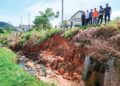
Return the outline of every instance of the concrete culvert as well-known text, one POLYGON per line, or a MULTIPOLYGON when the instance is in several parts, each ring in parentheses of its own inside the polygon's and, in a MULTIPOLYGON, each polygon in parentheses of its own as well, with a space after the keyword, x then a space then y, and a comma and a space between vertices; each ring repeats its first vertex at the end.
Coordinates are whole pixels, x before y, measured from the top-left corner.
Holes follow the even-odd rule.
POLYGON ((89 56, 90 57, 86 57, 85 60, 84 66, 85 68, 83 70, 83 80, 85 81, 86 85, 87 86, 103 86, 104 81, 104 77, 106 66, 107 65, 103 62, 100 62, 96 60, 89 56))
POLYGON ((112 57, 108 58, 106 62, 101 62, 96 60, 89 56, 88 55, 85 59, 84 63, 83 74, 83 79, 85 83, 86 86, 120 86, 120 81, 119 81, 120 79, 119 77, 120 73, 120 69, 119 71, 120 67, 119 66, 120 62, 116 57, 112 57))

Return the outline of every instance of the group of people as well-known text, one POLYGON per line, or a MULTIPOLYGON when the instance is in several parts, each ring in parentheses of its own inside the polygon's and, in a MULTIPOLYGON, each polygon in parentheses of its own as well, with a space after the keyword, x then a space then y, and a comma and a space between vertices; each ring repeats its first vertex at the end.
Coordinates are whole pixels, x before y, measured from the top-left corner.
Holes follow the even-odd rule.
POLYGON ((111 8, 108 3, 107 3, 105 8, 104 9, 101 5, 98 11, 97 8, 94 8, 94 10, 92 9, 91 8, 90 13, 88 9, 86 12, 84 10, 81 17, 82 21, 82 26, 91 25, 95 25, 104 23, 103 22, 103 17, 105 19, 105 23, 109 22, 108 23, 110 22, 111 14, 111 8))

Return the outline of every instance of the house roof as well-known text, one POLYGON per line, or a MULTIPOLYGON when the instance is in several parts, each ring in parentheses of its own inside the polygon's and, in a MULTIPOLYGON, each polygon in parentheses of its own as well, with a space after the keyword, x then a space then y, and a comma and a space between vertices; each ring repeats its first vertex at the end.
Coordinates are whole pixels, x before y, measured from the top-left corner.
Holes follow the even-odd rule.
POLYGON ((83 13, 83 11, 79 10, 81 11, 77 11, 70 19, 71 20, 74 16, 80 12, 81 13, 83 13))

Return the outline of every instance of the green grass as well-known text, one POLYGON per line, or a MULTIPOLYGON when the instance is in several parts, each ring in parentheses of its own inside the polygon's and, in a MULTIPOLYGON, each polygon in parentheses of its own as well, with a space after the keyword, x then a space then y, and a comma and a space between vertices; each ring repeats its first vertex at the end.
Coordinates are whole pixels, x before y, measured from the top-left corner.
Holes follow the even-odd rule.
POLYGON ((32 29, 34 30, 30 31, 27 32, 22 34, 24 35, 21 36, 21 38, 20 42, 21 46, 24 46, 25 42, 30 39, 32 39, 36 40, 36 44, 39 44, 43 42, 53 35, 54 35, 60 32, 62 30, 58 29, 54 29, 53 27, 53 29, 39 30, 32 29))
POLYGON ((35 77, 31 76, 27 73, 22 70, 16 63, 16 57, 15 53, 14 53, 8 49, 4 48, 0 48, 0 86, 48 86, 47 84, 43 83, 43 82, 36 79, 35 77))
POLYGON ((3 45, 7 45, 8 40, 7 40, 10 35, 12 32, 13 31, 4 30, 0 29, 0 43, 3 45))
POLYGON ((53 35, 54 35, 60 32, 60 29, 49 29, 45 30, 41 30, 40 33, 41 33, 40 38, 37 42, 36 44, 39 44, 43 42, 49 38, 53 35))
POLYGON ((11 34, 6 32, 4 33, 0 33, 0 38, 4 38, 9 36, 11 34))
POLYGON ((72 28, 70 29, 69 29, 65 31, 64 32, 63 36, 66 38, 72 37, 75 31, 79 30, 79 28, 73 28, 75 29, 72 28))

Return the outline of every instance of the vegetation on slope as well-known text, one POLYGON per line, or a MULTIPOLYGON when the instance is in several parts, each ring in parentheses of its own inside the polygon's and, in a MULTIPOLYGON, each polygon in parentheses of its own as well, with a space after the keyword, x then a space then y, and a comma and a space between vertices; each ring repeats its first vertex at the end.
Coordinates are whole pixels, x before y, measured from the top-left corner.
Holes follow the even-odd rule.
POLYGON ((0 29, 3 29, 12 30, 16 28, 12 25, 8 23, 4 22, 0 22, 0 29))
POLYGON ((75 33, 75 32, 79 30, 79 28, 74 29, 76 28, 73 29, 72 27, 71 29, 69 29, 65 31, 64 31, 63 35, 65 38, 69 38, 73 36, 75 33))
POLYGON ((36 40, 36 44, 44 42, 46 40, 51 37, 51 36, 56 34, 60 32, 62 30, 53 28, 52 29, 40 30, 39 31, 34 29, 33 30, 22 34, 20 41, 21 46, 23 46, 25 43, 26 42, 30 39, 32 39, 36 40))
POLYGON ((0 29, 0 44, 5 45, 7 45, 8 39, 10 35, 13 31, 11 30, 4 29, 0 29))

